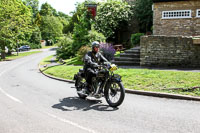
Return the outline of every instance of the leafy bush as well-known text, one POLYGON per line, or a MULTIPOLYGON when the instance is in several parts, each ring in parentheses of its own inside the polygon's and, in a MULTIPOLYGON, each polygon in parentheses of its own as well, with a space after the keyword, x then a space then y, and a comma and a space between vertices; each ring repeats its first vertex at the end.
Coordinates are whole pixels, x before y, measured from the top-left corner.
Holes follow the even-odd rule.
POLYGON ((74 44, 72 45, 74 52, 78 51, 81 47, 87 45, 89 42, 88 34, 91 29, 91 25, 92 21, 88 16, 88 11, 89 10, 85 9, 80 17, 77 17, 80 19, 78 19, 79 21, 78 22, 74 24, 73 34, 74 44))
POLYGON ((72 45, 74 42, 70 34, 67 36, 66 36, 57 43, 59 44, 57 44, 59 48, 57 49, 56 54, 58 59, 63 58, 61 59, 66 59, 72 56, 74 56, 74 50, 72 49, 72 45))
POLYGON ((31 49, 40 49, 41 47, 41 43, 40 45, 31 43, 30 45, 31 49))
POLYGON ((135 33, 137 34, 132 34, 131 37, 131 41, 132 47, 135 46, 136 46, 140 44, 140 37, 144 35, 144 33, 135 33))
POLYGON ((112 44, 106 43, 101 43, 100 46, 100 50, 105 58, 109 61, 111 61, 114 57, 115 52, 116 54, 116 50, 114 49, 112 44))
POLYGON ((77 56, 79 60, 82 60, 87 52, 91 50, 91 47, 87 46, 82 46, 79 50, 77 54, 77 56))
POLYGON ((133 15, 133 11, 132 13, 131 7, 127 2, 116 0, 109 0, 111 1, 103 2, 101 3, 99 7, 98 5, 98 12, 96 18, 95 28, 100 32, 104 34, 106 38, 114 38, 115 36, 115 32, 118 31, 123 23, 127 23, 131 18, 133 15))
POLYGON ((95 41, 101 42, 105 42, 106 38, 105 37, 102 33, 100 33, 95 30, 94 29, 93 27, 92 30, 90 30, 88 35, 87 36, 90 43, 94 42, 95 41))
POLYGON ((30 42, 26 41, 22 41, 18 43, 18 47, 25 45, 31 46, 30 45, 32 44, 30 42))

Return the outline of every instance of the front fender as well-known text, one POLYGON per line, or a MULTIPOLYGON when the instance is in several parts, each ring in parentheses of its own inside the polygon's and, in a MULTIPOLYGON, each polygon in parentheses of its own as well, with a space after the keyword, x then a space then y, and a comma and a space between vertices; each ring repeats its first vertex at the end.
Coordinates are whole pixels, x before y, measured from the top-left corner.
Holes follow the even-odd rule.
POLYGON ((121 76, 117 74, 115 74, 111 77, 111 81, 117 82, 121 82, 122 80, 121 81, 121 76))

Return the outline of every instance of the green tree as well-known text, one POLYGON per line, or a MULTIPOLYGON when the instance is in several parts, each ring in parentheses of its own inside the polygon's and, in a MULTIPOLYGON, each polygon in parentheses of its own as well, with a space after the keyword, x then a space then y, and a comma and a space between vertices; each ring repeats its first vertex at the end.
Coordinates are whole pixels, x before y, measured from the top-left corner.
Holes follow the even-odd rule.
MULTIPOLYGON (((85 1, 85 2, 77 4, 76 11, 71 19, 70 23, 69 21, 69 26, 73 21, 73 27, 71 32, 73 34, 69 37, 64 37, 68 39, 66 39, 62 40, 63 44, 58 46, 61 48, 58 48, 57 52, 57 56, 61 58, 68 58, 72 56, 75 56, 76 54, 82 46, 88 45, 92 43, 90 42, 97 40, 102 42, 105 41, 105 37, 100 33, 95 30, 92 25, 93 25, 94 21, 91 16, 90 11, 89 13, 87 7, 84 5, 90 1, 85 1), (74 41, 69 41, 69 40, 73 40, 74 41)), ((69 29, 65 29, 65 33, 70 33, 68 30, 69 29)), ((65 27, 67 28, 69 27, 65 27)))
POLYGON ((57 12, 51 5, 46 2, 47 3, 42 4, 40 12, 41 17, 42 16, 49 16, 47 15, 52 16, 58 16, 57 12))
POLYGON ((135 5, 133 11, 134 9, 134 15, 139 24, 139 26, 140 32, 145 33, 152 30, 151 29, 151 28, 153 24, 153 17, 152 4, 153 4, 152 0, 136 0, 133 4, 135 5))
POLYGON ((105 35, 107 39, 115 38, 117 34, 117 33, 123 26, 128 24, 128 22, 131 18, 133 16, 133 12, 131 10, 131 6, 126 3, 128 2, 124 2, 120 0, 110 0, 107 2, 101 3, 99 7, 98 5, 98 10, 96 18, 95 28, 100 32, 101 32, 105 35))
POLYGON ((70 20, 68 19, 72 18, 68 15, 62 12, 58 12, 58 16, 66 19, 66 20, 70 20))
POLYGON ((77 24, 79 21, 79 19, 82 14, 86 11, 86 8, 84 7, 84 3, 80 4, 82 3, 77 3, 76 6, 76 11, 72 12, 72 16, 69 21, 69 25, 66 27, 65 28, 65 32, 70 33, 72 33, 74 29, 76 23, 77 24))
POLYGON ((69 33, 68 30, 69 25, 69 21, 71 18, 71 17, 61 12, 58 12, 58 17, 60 21, 63 25, 63 34, 68 34, 69 33))
POLYGON ((32 45, 30 45, 34 48, 40 48, 40 42, 42 38, 41 37, 41 33, 39 27, 35 26, 35 27, 32 33, 31 37, 29 41, 32 45))
POLYGON ((36 17, 34 23, 35 25, 40 26, 41 24, 42 19, 40 14, 39 11, 36 15, 36 17))
POLYGON ((24 2, 26 6, 30 6, 32 8, 33 16, 36 17, 37 12, 38 14, 39 8, 39 0, 25 0, 24 2))
POLYGON ((42 36, 42 39, 47 40, 47 41, 50 40, 54 42, 56 41, 56 39, 62 36, 63 25, 62 24, 58 18, 53 16, 43 16, 41 22, 40 28, 42 36))
POLYGON ((25 37, 26 33, 30 31, 29 30, 31 22, 31 16, 32 16, 31 12, 29 8, 23 4, 21 0, 1 0, 0 3, 0 38, 1 54, 1 58, 4 59, 5 59, 5 46, 12 46, 16 45, 17 40, 21 39, 21 38, 25 37))
MULTIPOLYGON (((85 0, 85 2, 81 3, 76 3, 76 10, 73 12, 71 12, 72 16, 69 21, 69 24, 65 31, 72 33, 74 29, 76 23, 77 25, 80 21, 80 17, 88 10, 86 6, 85 8, 85 4, 96 4, 96 1, 94 0, 85 0)), ((90 19, 88 15, 90 14, 86 15, 88 16, 88 19, 90 19)))
POLYGON ((75 50, 76 52, 81 46, 86 45, 89 43, 89 38, 87 37, 88 33, 91 29, 91 23, 92 23, 90 19, 90 18, 87 17, 88 15, 87 9, 80 17, 78 23, 75 23, 74 29, 73 32, 73 38, 74 40, 73 47, 75 50))

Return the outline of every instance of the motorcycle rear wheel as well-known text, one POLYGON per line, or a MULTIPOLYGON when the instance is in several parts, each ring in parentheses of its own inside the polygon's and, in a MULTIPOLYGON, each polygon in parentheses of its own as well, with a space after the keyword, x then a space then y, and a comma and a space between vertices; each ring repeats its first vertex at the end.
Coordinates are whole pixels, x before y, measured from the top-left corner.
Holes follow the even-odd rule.
POLYGON ((78 92, 78 91, 82 91, 82 90, 84 86, 83 79, 81 78, 77 78, 75 81, 75 85, 77 92, 78 96, 82 99, 84 99, 88 96, 87 95, 79 93, 78 92))
POLYGON ((125 90, 123 84, 121 82, 113 81, 109 83, 107 87, 106 87, 104 92, 105 98, 108 104, 112 107, 116 107, 122 104, 123 101, 125 96, 125 90))

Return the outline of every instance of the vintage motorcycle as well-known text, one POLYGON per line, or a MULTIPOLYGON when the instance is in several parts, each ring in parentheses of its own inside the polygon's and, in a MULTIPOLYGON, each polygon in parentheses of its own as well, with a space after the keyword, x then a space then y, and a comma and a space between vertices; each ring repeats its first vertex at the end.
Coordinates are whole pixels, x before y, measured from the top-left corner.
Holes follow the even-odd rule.
POLYGON ((122 83, 121 76, 117 74, 114 74, 114 71, 118 69, 116 65, 112 64, 101 64, 97 69, 98 72, 96 76, 92 78, 91 92, 88 95, 84 90, 85 86, 86 88, 86 84, 87 84, 85 79, 86 75, 83 69, 79 69, 79 71, 78 73, 74 75, 75 85, 77 92, 78 96, 83 99, 84 99, 89 96, 92 97, 98 98, 105 97, 106 100, 110 107, 116 107, 122 104, 123 101, 125 96, 125 89, 122 83))

